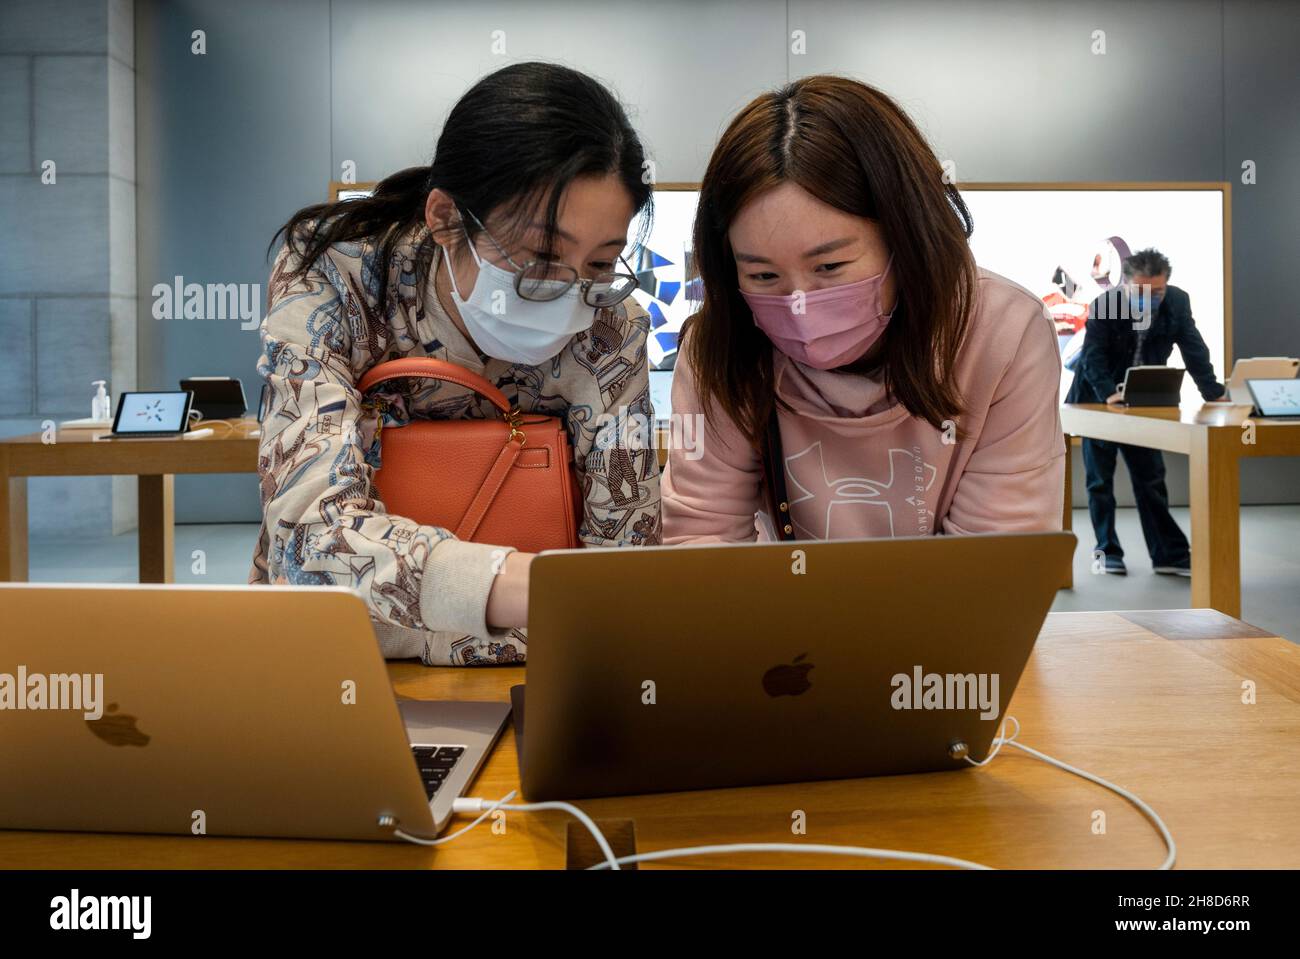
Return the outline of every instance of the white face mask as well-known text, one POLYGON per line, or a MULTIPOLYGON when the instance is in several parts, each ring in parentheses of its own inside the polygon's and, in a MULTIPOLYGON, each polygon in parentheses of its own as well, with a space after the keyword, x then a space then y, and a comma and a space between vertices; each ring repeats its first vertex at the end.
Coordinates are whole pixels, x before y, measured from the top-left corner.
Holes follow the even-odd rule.
POLYGON ((479 274, 468 300, 460 296, 447 252, 443 250, 452 287, 452 298, 474 343, 487 355, 509 362, 536 366, 554 357, 575 334, 590 329, 595 319, 595 308, 585 303, 577 283, 555 300, 540 302, 522 298, 515 287, 514 274, 482 259, 469 240, 469 249, 479 268, 479 274))

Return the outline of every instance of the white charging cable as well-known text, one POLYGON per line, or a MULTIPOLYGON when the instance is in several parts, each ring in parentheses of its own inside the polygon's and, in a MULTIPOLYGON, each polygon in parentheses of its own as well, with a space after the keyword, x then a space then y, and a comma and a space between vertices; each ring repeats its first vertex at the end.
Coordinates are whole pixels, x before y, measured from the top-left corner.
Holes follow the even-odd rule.
POLYGON ((975 766, 984 766, 993 760, 1004 745, 1009 745, 1051 765, 1101 786, 1119 795, 1138 809, 1155 827, 1164 841, 1167 849, 1167 857, 1157 869, 1162 870, 1172 869, 1176 858, 1176 843, 1165 823, 1152 807, 1131 791, 1089 772, 1061 761, 1017 741, 1021 728, 1017 718, 1008 715, 1003 723, 1000 734, 993 742, 993 748, 984 760, 975 761, 967 757, 967 762, 975 766), (1005 736, 1006 722, 1013 723, 1015 728, 1011 736, 1005 736))
POLYGON ((621 857, 613 861, 598 863, 588 868, 592 870, 602 870, 632 863, 717 854, 746 853, 808 853, 920 862, 971 870, 992 870, 989 866, 958 858, 926 853, 852 846, 817 844, 780 843, 736 843, 663 850, 621 857))
MULTIPOLYGON (((395 829, 394 835, 424 845, 436 845, 452 840, 476 826, 497 809, 528 812, 546 809, 557 809, 568 812, 580 821, 596 840, 606 860, 588 868, 595 870, 618 869, 625 864, 726 853, 775 853, 788 852, 851 856, 865 858, 918 862, 976 870, 989 870, 993 867, 953 857, 919 852, 839 845, 786 843, 744 843, 711 845, 662 850, 616 858, 604 835, 586 813, 569 803, 557 802, 505 805, 518 791, 512 791, 497 801, 466 797, 453 800, 453 811, 461 813, 482 812, 478 819, 453 834, 438 840, 419 839, 395 829)), ((986 759, 975 761, 967 757, 967 762, 978 767, 985 766, 996 757, 1004 745, 1012 746, 1035 758, 1099 785, 1119 795, 1140 810, 1156 827, 1167 847, 1167 857, 1157 869, 1171 870, 1176 858, 1176 845, 1170 832, 1155 810, 1133 793, 1100 777, 1056 759, 1017 741, 1021 724, 1013 717, 1007 715, 986 759), (1005 735, 1008 721, 1015 726, 1011 736, 1005 735)))
POLYGON ((453 801, 453 812, 471 813, 486 808, 489 812, 496 809, 503 809, 508 811, 531 812, 546 810, 557 810, 567 812, 583 824, 595 840, 606 860, 606 864, 612 869, 620 869, 618 862, 606 838, 592 819, 582 810, 576 806, 566 802, 553 801, 508 805, 502 805, 516 794, 513 791, 494 804, 489 805, 490 801, 476 798, 462 797, 453 801))
POLYGON ((581 822, 593 836, 611 868, 619 869, 611 847, 593 820, 580 808, 566 802, 549 802, 509 805, 505 805, 518 794, 516 789, 495 801, 466 797, 453 800, 453 813, 481 813, 475 820, 453 833, 437 839, 415 836, 395 827, 394 836, 422 846, 437 846, 455 839, 477 826, 498 809, 511 811, 530 812, 552 809, 567 812, 581 822))
MULTIPOLYGON (((416 836, 405 832, 399 828, 394 828, 394 835, 409 842, 425 846, 435 846, 447 843, 476 827, 495 811, 517 794, 517 790, 513 790, 492 804, 482 800, 482 815, 456 832, 440 838, 432 838, 416 836)), ((456 809, 455 804, 464 801, 457 798, 453 804, 453 811, 458 812, 478 811, 478 809, 456 809)))

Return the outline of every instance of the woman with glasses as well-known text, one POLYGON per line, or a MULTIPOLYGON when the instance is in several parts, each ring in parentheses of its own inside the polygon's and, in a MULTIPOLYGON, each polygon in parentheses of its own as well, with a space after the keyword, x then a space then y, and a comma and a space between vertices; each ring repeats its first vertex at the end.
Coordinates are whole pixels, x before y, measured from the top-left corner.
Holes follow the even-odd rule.
POLYGON ((975 264, 967 240, 974 226, 960 194, 914 124, 888 96, 864 83, 833 76, 810 76, 754 100, 732 121, 712 155, 701 186, 693 247, 704 291, 702 308, 685 324, 671 393, 674 415, 705 414, 699 458, 671 450, 663 488, 665 543, 783 539, 837 539, 1060 529, 1065 453, 1059 416, 1060 361, 1054 326, 1038 296, 975 264))
MULTIPOLYGON (((381 182, 371 196, 308 207, 293 215, 276 236, 286 238, 271 272, 259 370, 269 387, 258 457, 264 517, 249 582, 340 584, 358 588, 367 596, 377 637, 388 658, 421 657, 426 664, 476 664, 524 659, 530 555, 502 546, 457 540, 449 530, 382 513, 371 479, 378 464, 380 413, 363 403, 356 385, 368 369, 389 359, 429 356, 461 365, 498 386, 517 410, 564 417, 585 502, 577 536, 590 546, 644 545, 659 542, 659 475, 653 444, 623 447, 641 433, 625 426, 631 417, 651 418, 646 360, 648 319, 631 295, 638 282, 621 256, 632 219, 652 203, 643 148, 618 101, 599 82, 556 64, 520 63, 481 78, 454 106, 439 136, 432 165, 400 171, 381 182)), ((471 419, 490 415, 469 391, 449 382, 421 380, 415 392, 385 398, 383 427, 414 419, 471 419)))

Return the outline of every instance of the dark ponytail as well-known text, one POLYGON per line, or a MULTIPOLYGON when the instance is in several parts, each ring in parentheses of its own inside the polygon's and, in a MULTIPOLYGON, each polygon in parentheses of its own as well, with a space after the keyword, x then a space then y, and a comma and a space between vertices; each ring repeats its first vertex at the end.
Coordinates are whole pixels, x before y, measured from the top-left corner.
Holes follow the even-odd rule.
MULTIPOLYGON (((432 165, 401 170, 380 181, 372 196, 304 207, 292 216, 274 235, 268 253, 282 237, 298 261, 290 276, 302 278, 321 255, 338 242, 373 240, 379 257, 374 267, 382 278, 377 305, 380 317, 389 318, 389 270, 396 246, 423 222, 426 198, 435 187, 444 190, 455 201, 471 241, 479 229, 473 217, 485 222, 495 211, 502 211, 522 230, 526 219, 540 211, 544 225, 544 251, 553 248, 559 202, 566 186, 580 176, 614 174, 627 189, 638 212, 650 207, 652 192, 642 145, 617 98, 597 80, 570 68, 536 61, 507 66, 478 80, 453 107, 439 136, 432 165)), ((437 239, 425 235, 416 250, 416 284, 424 286, 437 239)))

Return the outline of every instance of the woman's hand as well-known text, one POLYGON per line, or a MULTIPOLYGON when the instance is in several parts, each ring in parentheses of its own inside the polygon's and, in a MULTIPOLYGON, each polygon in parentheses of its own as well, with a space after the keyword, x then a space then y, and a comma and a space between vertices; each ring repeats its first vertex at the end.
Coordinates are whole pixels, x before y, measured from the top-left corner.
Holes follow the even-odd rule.
POLYGON ((488 599, 486 610, 486 625, 495 628, 522 628, 527 626, 529 575, 530 566, 535 554, 515 551, 507 554, 495 577, 488 599))

